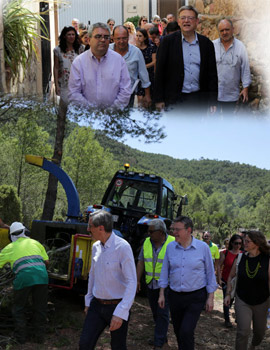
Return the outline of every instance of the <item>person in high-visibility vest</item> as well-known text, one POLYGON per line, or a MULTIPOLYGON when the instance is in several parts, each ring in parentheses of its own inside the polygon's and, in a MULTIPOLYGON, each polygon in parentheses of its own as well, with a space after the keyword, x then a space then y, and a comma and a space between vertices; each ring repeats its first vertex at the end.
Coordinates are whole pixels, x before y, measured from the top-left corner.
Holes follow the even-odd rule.
POLYGON ((147 293, 155 324, 154 336, 154 340, 150 339, 149 341, 149 345, 154 345, 154 350, 161 349, 167 341, 167 334, 169 322, 169 308, 167 298, 165 308, 160 308, 158 304, 159 292, 159 287, 158 283, 167 246, 170 242, 174 241, 174 237, 167 235, 167 230, 164 221, 159 219, 155 219, 148 223, 148 229, 149 237, 145 240, 140 252, 137 265, 137 292, 139 292, 141 288, 140 281, 144 271, 145 271, 145 276, 147 287, 147 293))
POLYGON ((26 313, 28 297, 32 294, 33 307, 32 330, 33 341, 39 343, 44 342, 44 330, 46 322, 47 312, 48 275, 46 268, 49 262, 48 256, 43 246, 37 241, 30 238, 27 234, 27 230, 23 224, 19 222, 13 222, 9 229, 9 233, 11 241, 0 253, 0 269, 7 263, 10 263, 12 269, 15 276, 13 283, 14 294, 13 313, 15 332, 15 339, 21 344, 25 343, 30 335, 27 326, 26 313))
POLYGON ((220 255, 219 250, 217 245, 213 242, 211 240, 211 235, 209 231, 204 231, 202 237, 204 242, 208 245, 211 252, 212 257, 215 269, 215 271, 217 271, 218 263, 219 265, 220 255))

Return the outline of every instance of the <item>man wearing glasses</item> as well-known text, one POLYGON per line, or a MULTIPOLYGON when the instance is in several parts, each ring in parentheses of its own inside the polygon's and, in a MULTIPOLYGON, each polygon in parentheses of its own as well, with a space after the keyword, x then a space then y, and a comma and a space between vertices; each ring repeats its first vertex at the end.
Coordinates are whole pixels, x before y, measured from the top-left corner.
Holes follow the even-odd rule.
POLYGON ((216 57, 218 76, 218 95, 219 107, 226 113, 233 113, 235 110, 237 102, 240 100, 244 103, 248 101, 248 88, 251 82, 250 70, 247 52, 243 42, 233 37, 234 29, 232 21, 229 19, 224 18, 218 21, 217 26, 220 38, 213 41, 216 57), (243 88, 240 93, 240 81, 243 88))
POLYGON ((173 325, 178 344, 178 348, 184 350, 194 350, 194 331, 204 305, 207 312, 213 311, 214 302, 214 293, 217 288, 217 286, 211 254, 207 245, 203 242, 197 239, 192 236, 193 228, 193 222, 189 217, 183 216, 179 216, 174 220, 173 227, 175 237, 175 241, 168 244, 162 267, 161 274, 159 281, 160 290, 160 294, 158 303, 161 308, 165 307, 165 298, 164 291, 169 286, 168 298, 173 325))
POLYGON ((160 308, 158 304, 159 292, 160 291, 158 283, 162 266, 162 264, 165 254, 167 246, 170 242, 174 241, 174 237, 167 235, 165 222, 159 219, 153 219, 148 224, 149 228, 148 229, 149 236, 145 241, 138 257, 137 270, 137 292, 141 291, 141 286, 140 282, 144 271, 145 271, 145 278, 147 286, 147 294, 153 317, 155 323, 154 338, 149 340, 149 345, 154 345, 154 350, 162 349, 162 347, 167 341, 167 334, 169 323, 169 309, 167 297, 167 289, 165 293, 165 304, 164 308, 160 308))
POLYGON ((124 59, 119 55, 109 49, 110 35, 110 31, 107 25, 103 23, 95 23, 89 28, 90 45, 90 49, 77 57, 72 63, 69 82, 69 98, 70 102, 80 106, 88 107, 115 108, 122 108, 128 105, 131 93, 131 85, 128 70, 124 59))
POLYGON ((179 104, 179 107, 187 107, 193 109, 197 108, 201 112, 201 106, 210 107, 210 112, 214 114, 217 104, 217 96, 218 86, 215 53, 213 43, 206 37, 197 33, 196 29, 199 22, 198 13, 194 7, 190 6, 182 6, 178 12, 178 22, 181 30, 164 37, 160 45, 157 55, 157 57, 154 92, 154 97, 157 109, 163 109, 165 105, 174 104, 179 104))

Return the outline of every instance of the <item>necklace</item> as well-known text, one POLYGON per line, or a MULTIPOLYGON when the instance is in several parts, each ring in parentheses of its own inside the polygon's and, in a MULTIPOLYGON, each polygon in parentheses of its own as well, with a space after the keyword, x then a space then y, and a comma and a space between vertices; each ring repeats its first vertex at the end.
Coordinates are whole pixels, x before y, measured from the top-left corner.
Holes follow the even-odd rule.
POLYGON ((249 269, 248 260, 247 258, 246 260, 246 273, 248 277, 248 278, 252 279, 257 275, 258 271, 261 266, 260 262, 258 262, 256 267, 254 271, 252 271, 249 269))

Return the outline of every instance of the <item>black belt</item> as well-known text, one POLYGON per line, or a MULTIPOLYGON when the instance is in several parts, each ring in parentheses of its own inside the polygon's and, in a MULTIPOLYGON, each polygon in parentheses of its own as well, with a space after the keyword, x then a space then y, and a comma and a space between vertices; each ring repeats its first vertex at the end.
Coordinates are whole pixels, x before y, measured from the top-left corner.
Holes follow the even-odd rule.
POLYGON ((202 288, 197 290, 186 292, 178 292, 171 289, 170 290, 175 293, 181 295, 187 295, 202 291, 206 289, 206 287, 204 287, 202 288))
POLYGON ((95 298, 100 304, 105 305, 116 305, 120 303, 122 299, 103 299, 95 298))

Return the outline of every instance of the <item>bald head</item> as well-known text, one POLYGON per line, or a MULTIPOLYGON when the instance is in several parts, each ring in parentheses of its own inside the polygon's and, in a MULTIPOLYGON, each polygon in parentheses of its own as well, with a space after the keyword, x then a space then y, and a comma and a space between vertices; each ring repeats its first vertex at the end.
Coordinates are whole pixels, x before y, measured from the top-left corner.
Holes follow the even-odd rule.
POLYGON ((150 23, 146 23, 143 28, 144 29, 147 31, 148 37, 149 35, 149 29, 153 28, 154 26, 154 24, 150 23))
POLYGON ((217 26, 220 38, 222 43, 227 44, 229 44, 233 41, 233 37, 234 29, 232 21, 227 19, 223 19, 218 22, 217 26))

